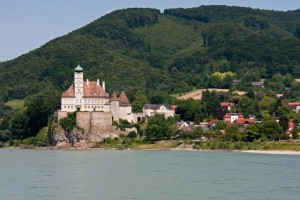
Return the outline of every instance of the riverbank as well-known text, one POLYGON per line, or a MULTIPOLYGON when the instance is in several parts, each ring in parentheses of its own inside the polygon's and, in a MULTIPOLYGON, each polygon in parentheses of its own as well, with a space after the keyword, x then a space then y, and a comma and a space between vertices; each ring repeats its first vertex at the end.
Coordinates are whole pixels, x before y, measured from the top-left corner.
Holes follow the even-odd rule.
POLYGON ((104 142, 96 143, 94 147, 74 147, 70 146, 66 147, 48 146, 43 147, 29 146, 5 146, 2 148, 35 149, 48 149, 57 150, 61 149, 66 150, 127 150, 136 150, 153 151, 157 150, 162 151, 166 150, 177 151, 216 151, 237 152, 246 153, 269 154, 296 155, 300 155, 300 142, 296 141, 267 142, 254 142, 250 143, 238 142, 231 142, 227 143, 214 141, 188 141, 168 140, 160 141, 153 143, 144 143, 142 140, 136 139, 125 142, 118 140, 111 140, 104 142))

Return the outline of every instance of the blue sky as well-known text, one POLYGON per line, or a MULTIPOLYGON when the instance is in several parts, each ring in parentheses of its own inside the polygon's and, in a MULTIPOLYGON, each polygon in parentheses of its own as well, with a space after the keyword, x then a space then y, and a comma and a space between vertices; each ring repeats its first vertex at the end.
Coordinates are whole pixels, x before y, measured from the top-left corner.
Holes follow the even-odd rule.
POLYGON ((110 12, 117 9, 132 7, 146 7, 157 8, 162 11, 166 8, 189 7, 194 7, 202 5, 231 5, 256 8, 264 9, 283 10, 282 11, 300 9, 300 0, 1 0, 0 23, 0 61, 5 61, 16 57, 39 47, 49 41, 55 38, 66 34, 85 25, 110 12))

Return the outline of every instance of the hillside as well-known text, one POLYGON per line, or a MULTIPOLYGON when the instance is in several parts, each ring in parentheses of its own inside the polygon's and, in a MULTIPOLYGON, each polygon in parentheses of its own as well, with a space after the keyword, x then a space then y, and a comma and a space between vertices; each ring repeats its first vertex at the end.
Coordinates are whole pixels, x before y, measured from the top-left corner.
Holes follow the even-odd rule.
POLYGON ((269 78, 279 72, 283 75, 290 73, 295 77, 300 77, 300 44, 300 10, 286 12, 259 10, 255 9, 223 6, 202 6, 197 8, 185 9, 169 9, 162 13, 154 9, 129 9, 115 11, 67 35, 53 40, 39 48, 10 61, 0 63, 0 78, 1 90, 8 90, 8 99, 21 98, 36 93, 41 82, 49 81, 59 90, 65 89, 72 81, 72 71, 78 60, 84 68, 87 77, 91 79, 99 78, 107 81, 108 90, 133 89, 161 90, 170 93, 177 93, 191 90, 191 86, 206 87, 210 84, 207 76, 215 71, 225 71, 230 70, 236 73, 237 78, 242 78, 247 73, 251 75, 251 69, 259 72, 257 77, 251 79, 269 78))
POLYGON ((108 92, 125 90, 131 101, 136 98, 135 94, 140 91, 150 97, 159 92, 163 95, 188 92, 194 88, 218 88, 229 89, 233 79, 241 79, 242 84, 233 89, 249 91, 250 82, 273 78, 273 82, 265 87, 282 93, 284 86, 291 86, 292 79, 300 77, 300 10, 283 12, 224 6, 201 6, 196 8, 184 9, 167 9, 162 13, 155 9, 143 9, 133 8, 114 11, 69 34, 52 40, 39 48, 10 61, 0 63, 0 117, 1 121, 0 130, 14 129, 16 134, 25 129, 26 136, 35 135, 39 129, 47 124, 48 118, 59 106, 60 95, 71 83, 73 79, 73 70, 79 61, 85 72, 85 78, 105 80, 108 92), (25 107, 13 110, 5 103, 15 99, 25 99, 24 103, 25 107), (13 127, 14 121, 24 123, 17 127, 13 127), (278 81, 278 76, 285 85, 278 81))

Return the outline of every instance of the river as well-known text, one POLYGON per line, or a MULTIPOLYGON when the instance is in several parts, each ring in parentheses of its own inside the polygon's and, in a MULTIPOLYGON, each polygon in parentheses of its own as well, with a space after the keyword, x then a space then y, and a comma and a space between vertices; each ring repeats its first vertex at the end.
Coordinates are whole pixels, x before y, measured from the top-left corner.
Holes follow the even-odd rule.
POLYGON ((291 200, 300 198, 300 155, 272 155, 231 152, 172 151, 112 151, 90 150, 32 150, 10 149, 0 149, 0 200, 21 200, 52 199, 71 200, 75 199, 126 200, 177 200, 212 199, 245 200, 249 199, 291 200))

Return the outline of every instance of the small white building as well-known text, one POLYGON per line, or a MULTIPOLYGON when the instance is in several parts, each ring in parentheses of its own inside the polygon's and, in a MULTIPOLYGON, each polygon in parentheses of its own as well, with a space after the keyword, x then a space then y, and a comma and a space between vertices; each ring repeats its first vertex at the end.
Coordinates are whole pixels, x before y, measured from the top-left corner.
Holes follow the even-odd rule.
POLYGON ((161 114, 165 116, 165 118, 172 117, 174 117, 175 113, 175 109, 170 105, 166 104, 145 104, 143 108, 143 113, 147 116, 152 116, 156 114, 161 114))

